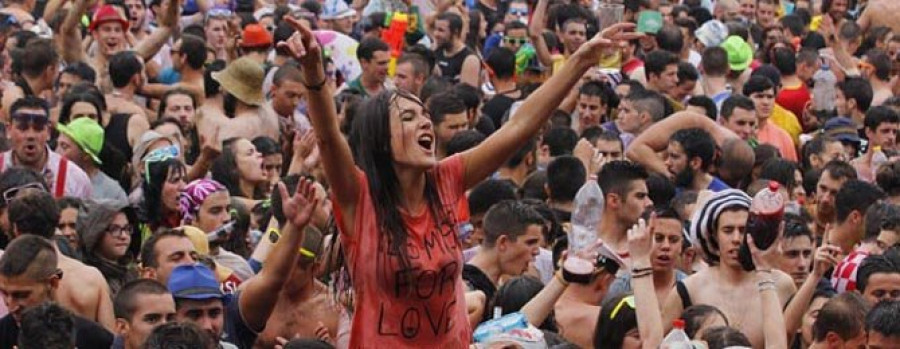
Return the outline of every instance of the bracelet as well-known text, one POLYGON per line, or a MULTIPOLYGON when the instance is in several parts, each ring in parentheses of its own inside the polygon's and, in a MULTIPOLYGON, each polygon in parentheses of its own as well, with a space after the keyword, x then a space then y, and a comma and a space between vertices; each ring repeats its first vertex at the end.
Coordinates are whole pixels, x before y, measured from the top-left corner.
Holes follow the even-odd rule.
POLYGON ((639 274, 645 272, 652 272, 652 267, 648 267, 644 268, 633 268, 631 271, 632 274, 639 274))
POLYGON ((763 273, 772 274, 773 272, 773 270, 771 269, 757 269, 754 271, 763 273))
POLYGON ((314 85, 309 85, 305 83, 307 82, 303 82, 303 84, 308 90, 313 91, 317 91, 315 92, 321 91, 322 87, 324 86, 328 79, 327 76, 323 76, 323 80, 320 82, 314 85))
POLYGON ((561 271, 556 271, 558 272, 554 273, 554 278, 565 287, 569 286, 570 283, 564 279, 564 278, 561 271))
POLYGON ((768 282, 763 282, 759 283, 758 288, 759 291, 762 292, 768 290, 776 290, 776 285, 771 281, 766 281, 768 282))
POLYGON ((645 277, 652 275, 652 271, 646 271, 648 272, 636 273, 632 273, 632 274, 631 278, 634 279, 645 277))

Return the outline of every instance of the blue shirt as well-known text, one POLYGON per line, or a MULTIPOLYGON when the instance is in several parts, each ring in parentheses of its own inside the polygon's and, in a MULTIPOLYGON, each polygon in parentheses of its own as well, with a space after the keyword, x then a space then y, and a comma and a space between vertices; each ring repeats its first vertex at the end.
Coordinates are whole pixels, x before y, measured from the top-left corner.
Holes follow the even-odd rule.
POLYGON ((707 189, 712 191, 715 192, 724 191, 722 190, 730 189, 730 186, 729 186, 718 178, 714 176, 713 175, 713 179, 710 183, 707 189))

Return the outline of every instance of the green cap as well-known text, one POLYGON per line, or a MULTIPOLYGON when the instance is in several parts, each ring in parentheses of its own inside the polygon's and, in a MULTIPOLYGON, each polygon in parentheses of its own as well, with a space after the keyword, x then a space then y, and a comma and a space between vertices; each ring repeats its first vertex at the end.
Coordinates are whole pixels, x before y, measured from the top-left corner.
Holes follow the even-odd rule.
POLYGON ((753 48, 739 36, 730 36, 720 45, 727 53, 730 69, 736 71, 742 71, 748 68, 753 59, 753 48))
POLYGON ((57 129, 60 133, 64 134, 75 142, 83 152, 87 153, 96 164, 103 164, 98 155, 103 147, 104 139, 104 130, 101 125, 91 118, 85 117, 81 117, 71 121, 68 125, 58 124, 57 129))

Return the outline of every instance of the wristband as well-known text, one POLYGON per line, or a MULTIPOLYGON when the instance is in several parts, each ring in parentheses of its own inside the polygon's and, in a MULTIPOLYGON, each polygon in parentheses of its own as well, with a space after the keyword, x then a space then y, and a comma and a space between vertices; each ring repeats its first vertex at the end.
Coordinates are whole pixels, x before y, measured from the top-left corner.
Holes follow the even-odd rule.
POLYGON ((566 287, 569 285, 569 281, 566 281, 563 276, 561 270, 560 270, 555 273, 554 274, 554 278, 565 287, 566 287))
POLYGON ((652 267, 648 267, 644 268, 633 268, 631 271, 632 274, 640 274, 646 272, 652 272, 652 267))
POLYGON ((308 85, 304 80, 303 84, 308 90, 313 91, 317 91, 315 92, 321 91, 322 87, 324 86, 328 79, 327 76, 322 75, 324 76, 323 77, 322 81, 318 83, 313 85, 308 85))
POLYGON ((636 273, 632 273, 631 279, 636 279, 649 276, 652 275, 652 271, 645 271, 647 272, 636 273))

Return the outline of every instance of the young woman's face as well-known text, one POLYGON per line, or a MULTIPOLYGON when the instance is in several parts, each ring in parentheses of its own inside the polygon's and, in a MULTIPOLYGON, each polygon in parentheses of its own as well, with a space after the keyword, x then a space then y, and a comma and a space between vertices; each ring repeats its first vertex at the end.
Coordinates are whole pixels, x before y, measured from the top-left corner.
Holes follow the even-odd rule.
POLYGON ((635 328, 627 332, 623 340, 622 345, 622 349, 638 349, 642 348, 642 341, 638 329, 635 328))
POLYGON ((65 237, 69 244, 73 249, 77 249, 79 245, 79 238, 76 229, 76 225, 78 213, 78 208, 70 207, 60 211, 60 218, 57 226, 59 234, 65 237))
POLYGON ((229 211, 230 205, 230 197, 227 191, 222 190, 209 195, 200 206, 196 216, 195 226, 207 233, 211 232, 232 220, 229 211))
POLYGON ((185 186, 184 175, 183 171, 176 169, 170 169, 161 191, 162 203, 165 209, 172 212, 177 212, 178 208, 178 198, 185 186))
POLYGON ((390 103, 390 143, 393 160, 398 165, 416 168, 428 169, 436 165, 435 150, 435 136, 432 123, 423 106, 416 100, 411 100, 407 98, 397 96, 390 103))
POLYGON ((263 169, 263 160, 262 155, 258 152, 253 144, 249 140, 243 139, 239 139, 233 146, 233 150, 240 179, 254 183, 264 182, 266 179, 263 169))
POLYGON ((126 215, 120 212, 114 218, 107 228, 99 246, 99 254, 103 257, 110 260, 116 260, 123 257, 126 253, 131 240, 131 226, 126 215))

